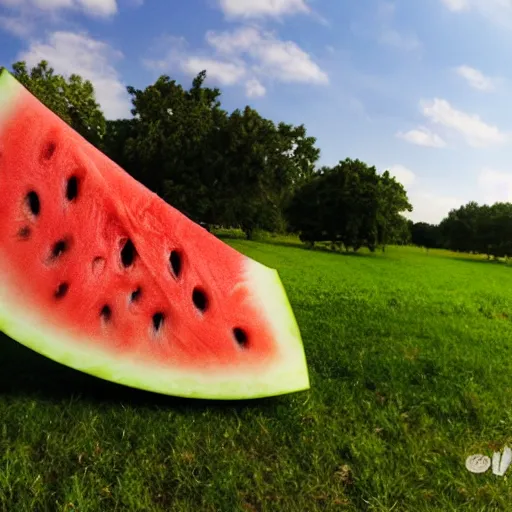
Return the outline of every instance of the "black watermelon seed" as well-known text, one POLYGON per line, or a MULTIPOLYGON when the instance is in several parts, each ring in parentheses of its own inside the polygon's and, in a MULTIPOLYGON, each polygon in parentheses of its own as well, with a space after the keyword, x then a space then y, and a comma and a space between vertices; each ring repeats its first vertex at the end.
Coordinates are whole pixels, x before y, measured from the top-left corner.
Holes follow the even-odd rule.
POLYGON ((109 305, 104 305, 101 310, 100 315, 104 320, 108 322, 111 319, 112 315, 112 311, 109 305))
POLYGON ((247 333, 242 329, 238 327, 233 329, 233 334, 235 339, 239 345, 243 347, 247 345, 248 339, 247 333))
POLYGON ((40 212, 40 201, 38 195, 35 191, 31 191, 27 194, 26 199, 26 201, 29 208, 31 212, 34 216, 38 216, 40 212))
POLYGON ((170 255, 169 260, 173 274, 177 278, 179 277, 181 273, 182 263, 181 257, 178 251, 173 250, 170 255))
POLYGON ((165 318, 163 313, 157 313, 153 315, 152 320, 154 329, 157 333, 160 330, 163 325, 164 321, 165 318))
POLYGON ((137 254, 136 249, 133 243, 130 239, 127 239, 121 251, 121 262, 125 268, 129 267, 133 264, 137 254))
POLYGON ((131 297, 130 298, 131 302, 135 302, 140 299, 142 292, 141 288, 139 287, 131 293, 131 297))
POLYGON ((56 259, 57 258, 61 256, 67 249, 68 248, 68 244, 66 240, 59 240, 53 245, 52 250, 52 258, 56 259))
POLYGON ((196 308, 200 311, 204 313, 207 310, 208 306, 208 299, 204 291, 198 288, 193 289, 192 299, 194 304, 196 308))
POLYGON ((72 176, 68 179, 67 184, 66 193, 66 197, 68 201, 72 201, 77 198, 78 194, 78 179, 76 176, 72 176))
POLYGON ((69 289, 69 287, 68 283, 61 283, 57 288, 55 291, 54 295, 56 299, 60 299, 64 297, 67 293, 69 289))

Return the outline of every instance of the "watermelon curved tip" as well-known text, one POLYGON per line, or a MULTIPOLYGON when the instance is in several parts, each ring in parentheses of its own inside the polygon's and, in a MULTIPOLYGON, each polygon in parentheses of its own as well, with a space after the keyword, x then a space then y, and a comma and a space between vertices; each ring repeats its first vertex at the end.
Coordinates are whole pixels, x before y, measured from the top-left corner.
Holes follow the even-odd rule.
POLYGON ((0 72, 0 124, 2 124, 4 119, 8 118, 15 106, 15 100, 17 95, 20 94, 22 88, 15 78, 4 68, 0 72))

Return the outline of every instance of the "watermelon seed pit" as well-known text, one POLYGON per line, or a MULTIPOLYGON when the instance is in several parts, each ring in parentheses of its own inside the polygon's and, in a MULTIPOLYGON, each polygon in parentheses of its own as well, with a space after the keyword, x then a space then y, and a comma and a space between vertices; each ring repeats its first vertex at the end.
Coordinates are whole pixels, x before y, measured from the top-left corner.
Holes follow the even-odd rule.
POLYGON ((240 346, 244 347, 247 345, 248 339, 246 332, 242 329, 238 327, 233 329, 233 334, 235 338, 235 339, 240 346))
POLYGON ((55 152, 56 148, 56 143, 52 141, 52 142, 47 143, 43 150, 42 156, 44 160, 50 160, 53 156, 55 152))
POLYGON ((121 260, 122 264, 125 268, 129 267, 133 264, 136 257, 137 252, 135 247, 133 243, 130 239, 127 238, 121 251, 121 260))
POLYGON ((60 299, 64 297, 67 293, 69 288, 69 285, 66 283, 61 283, 57 288, 54 295, 56 299, 60 299))
POLYGON ((173 250, 170 255, 169 259, 172 271, 175 277, 177 278, 180 276, 181 270, 181 257, 179 253, 177 251, 173 250))
POLYGON ((78 180, 76 176, 71 176, 68 180, 67 182, 66 195, 67 200, 71 202, 72 201, 77 198, 78 194, 78 180))
POLYGON ((165 318, 163 313, 157 313, 152 316, 153 325, 155 332, 158 332, 161 328, 164 322, 164 318, 165 318))
POLYGON ((110 321, 112 315, 112 311, 110 307, 111 306, 106 305, 105 304, 101 310, 100 315, 104 321, 108 322, 109 321, 110 321))
POLYGON ((38 195, 35 191, 31 191, 27 194, 26 199, 26 201, 30 211, 34 216, 38 216, 40 212, 40 201, 38 195))
POLYGON ((140 287, 139 287, 131 293, 131 297, 130 298, 131 302, 136 302, 140 298, 142 291, 140 287))
POLYGON ((203 313, 205 312, 208 307, 208 300, 205 293, 201 289, 197 288, 194 288, 193 292, 192 297, 193 302, 196 308, 203 313))
POLYGON ((66 240, 59 240, 59 241, 55 243, 52 249, 52 258, 55 259, 59 257, 67 250, 68 246, 68 244, 66 240))
POLYGON ((25 226, 18 231, 18 235, 21 239, 25 240, 29 238, 31 234, 31 230, 29 226, 25 226))
POLYGON ((102 273, 105 266, 105 259, 101 257, 95 257, 92 263, 92 272, 95 276, 99 276, 102 273))

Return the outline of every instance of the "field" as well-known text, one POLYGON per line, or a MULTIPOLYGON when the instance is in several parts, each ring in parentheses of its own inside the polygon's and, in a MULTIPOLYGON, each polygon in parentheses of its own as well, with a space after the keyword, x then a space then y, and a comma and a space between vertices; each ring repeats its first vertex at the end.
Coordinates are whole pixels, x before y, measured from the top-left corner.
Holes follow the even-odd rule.
POLYGON ((52 363, 4 337, 0 338, 0 510, 9 512, 60 511, 309 511, 341 510, 386 511, 480 511, 511 510, 512 494, 511 482, 491 474, 473 475, 464 468, 465 457, 476 452, 490 454, 512 440, 512 266, 437 251, 428 254, 417 248, 390 248, 386 253, 353 255, 306 250, 293 244, 229 241, 235 248, 280 271, 302 331, 313 385, 310 391, 277 398, 247 402, 216 403, 155 396, 105 383, 52 363))

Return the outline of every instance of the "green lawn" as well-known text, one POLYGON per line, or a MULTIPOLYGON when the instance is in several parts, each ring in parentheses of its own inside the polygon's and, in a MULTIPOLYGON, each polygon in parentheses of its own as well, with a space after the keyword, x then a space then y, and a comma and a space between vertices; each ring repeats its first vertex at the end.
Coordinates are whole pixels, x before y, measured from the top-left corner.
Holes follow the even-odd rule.
POLYGON ((313 511, 338 510, 405 511, 479 511, 512 510, 512 487, 506 478, 468 473, 463 463, 468 455, 479 452, 490 454, 512 439, 512 267, 473 258, 409 248, 391 248, 384 254, 344 255, 280 245, 229 240, 235 248, 280 271, 302 331, 310 369, 312 390, 272 399, 235 403, 203 402, 157 396, 122 388, 76 373, 44 359, 4 337, 0 341, 0 510, 8 512, 69 510, 90 511, 313 511))

